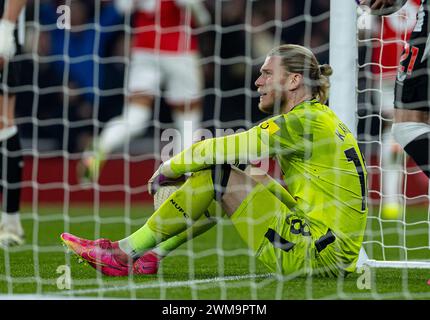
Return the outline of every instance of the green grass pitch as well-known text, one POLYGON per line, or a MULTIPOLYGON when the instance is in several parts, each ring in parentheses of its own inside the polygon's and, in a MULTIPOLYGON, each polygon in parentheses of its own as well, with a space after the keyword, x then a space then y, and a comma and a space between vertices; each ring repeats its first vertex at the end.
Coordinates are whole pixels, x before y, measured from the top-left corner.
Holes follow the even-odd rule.
MULTIPOLYGON (((249 255, 244 244, 227 220, 195 239, 183 245, 162 261, 158 275, 112 278, 103 276, 85 264, 79 264, 73 256, 65 251, 59 238, 60 232, 67 231, 86 238, 104 237, 116 240, 139 228, 151 213, 151 207, 134 207, 127 210, 120 206, 105 205, 101 207, 39 207, 36 214, 29 208, 24 209, 23 220, 28 242, 22 247, 0 252, 0 296, 6 294, 36 294, 56 297, 150 299, 209 299, 213 300, 224 299, 424 299, 430 298, 430 270, 370 269, 371 289, 359 289, 356 284, 361 274, 352 274, 342 280, 313 277, 285 278, 269 275, 264 266, 249 255), (71 273, 71 288, 60 289, 62 275, 60 266, 69 266, 71 273)), ((378 210, 371 210, 365 238, 370 242, 365 248, 374 258, 387 260, 406 259, 430 260, 429 233, 429 220, 426 206, 409 207, 404 222, 378 220, 378 210)))

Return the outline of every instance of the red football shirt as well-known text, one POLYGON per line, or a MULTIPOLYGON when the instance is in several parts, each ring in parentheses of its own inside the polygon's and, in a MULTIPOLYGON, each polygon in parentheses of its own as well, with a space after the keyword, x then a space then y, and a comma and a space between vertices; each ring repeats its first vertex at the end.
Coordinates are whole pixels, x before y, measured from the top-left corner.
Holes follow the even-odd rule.
POLYGON ((389 16, 382 17, 381 24, 375 38, 379 40, 374 42, 374 46, 372 54, 372 73, 379 76, 382 72, 382 77, 386 79, 389 78, 394 79, 396 75, 399 64, 399 60, 405 44, 408 40, 416 22, 416 16, 421 0, 409 0, 403 8, 397 12, 389 16))
POLYGON ((143 8, 139 9, 135 14, 134 19, 134 33, 132 45, 133 48, 142 48, 152 50, 158 52, 162 51, 172 53, 180 53, 196 51, 198 48, 197 38, 192 29, 193 23, 191 15, 191 11, 177 5, 174 0, 156 0, 154 8, 147 9, 143 8))

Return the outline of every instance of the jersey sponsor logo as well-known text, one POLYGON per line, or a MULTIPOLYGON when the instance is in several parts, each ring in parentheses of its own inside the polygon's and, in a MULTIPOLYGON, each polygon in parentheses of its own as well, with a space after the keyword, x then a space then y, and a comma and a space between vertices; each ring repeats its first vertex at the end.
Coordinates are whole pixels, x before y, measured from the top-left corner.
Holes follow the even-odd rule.
POLYGON ((339 122, 338 127, 335 132, 336 136, 342 141, 344 141, 346 135, 351 132, 345 124, 341 122, 339 122))
POLYGON ((351 131, 349 129, 344 123, 340 122, 338 125, 339 128, 343 131, 345 135, 349 133, 351 133, 351 131))
POLYGON ((344 141, 345 137, 345 135, 341 134, 337 128, 335 133, 341 141, 344 141))
POLYGON ((275 133, 280 130, 279 126, 275 123, 272 121, 266 121, 262 123, 261 122, 260 127, 261 129, 268 130, 269 134, 271 135, 275 133))
POLYGON ((171 199, 170 198, 170 202, 178 211, 178 212, 184 216, 184 218, 188 219, 189 217, 189 216, 185 211, 175 200, 171 199))
POLYGON ((290 232, 297 235, 300 234, 301 234, 304 236, 311 236, 310 229, 308 225, 306 223, 299 219, 293 219, 291 222, 291 227, 290 232))

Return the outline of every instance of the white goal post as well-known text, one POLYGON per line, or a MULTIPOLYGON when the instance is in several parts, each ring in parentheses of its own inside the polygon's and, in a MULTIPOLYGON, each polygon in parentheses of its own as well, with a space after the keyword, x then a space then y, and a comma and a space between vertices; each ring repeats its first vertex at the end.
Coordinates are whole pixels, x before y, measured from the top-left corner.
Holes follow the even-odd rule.
POLYGON ((355 110, 357 110, 356 88, 357 74, 357 12, 355 3, 353 1, 335 0, 330 0, 330 49, 329 54, 330 64, 333 69, 333 74, 330 78, 331 83, 330 98, 330 106, 356 137, 357 118, 355 110))

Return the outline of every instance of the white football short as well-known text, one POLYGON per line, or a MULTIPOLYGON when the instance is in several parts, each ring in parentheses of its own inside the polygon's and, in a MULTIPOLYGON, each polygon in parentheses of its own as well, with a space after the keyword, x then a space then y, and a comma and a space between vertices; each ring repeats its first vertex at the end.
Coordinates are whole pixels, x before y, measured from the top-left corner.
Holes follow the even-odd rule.
POLYGON ((128 89, 130 94, 139 93, 166 97, 167 102, 176 103, 182 103, 186 101, 191 101, 200 98, 203 85, 203 80, 201 68, 199 64, 199 57, 197 53, 175 54, 171 54, 167 53, 157 54, 143 50, 134 50, 132 53, 129 72, 129 78, 128 89))

